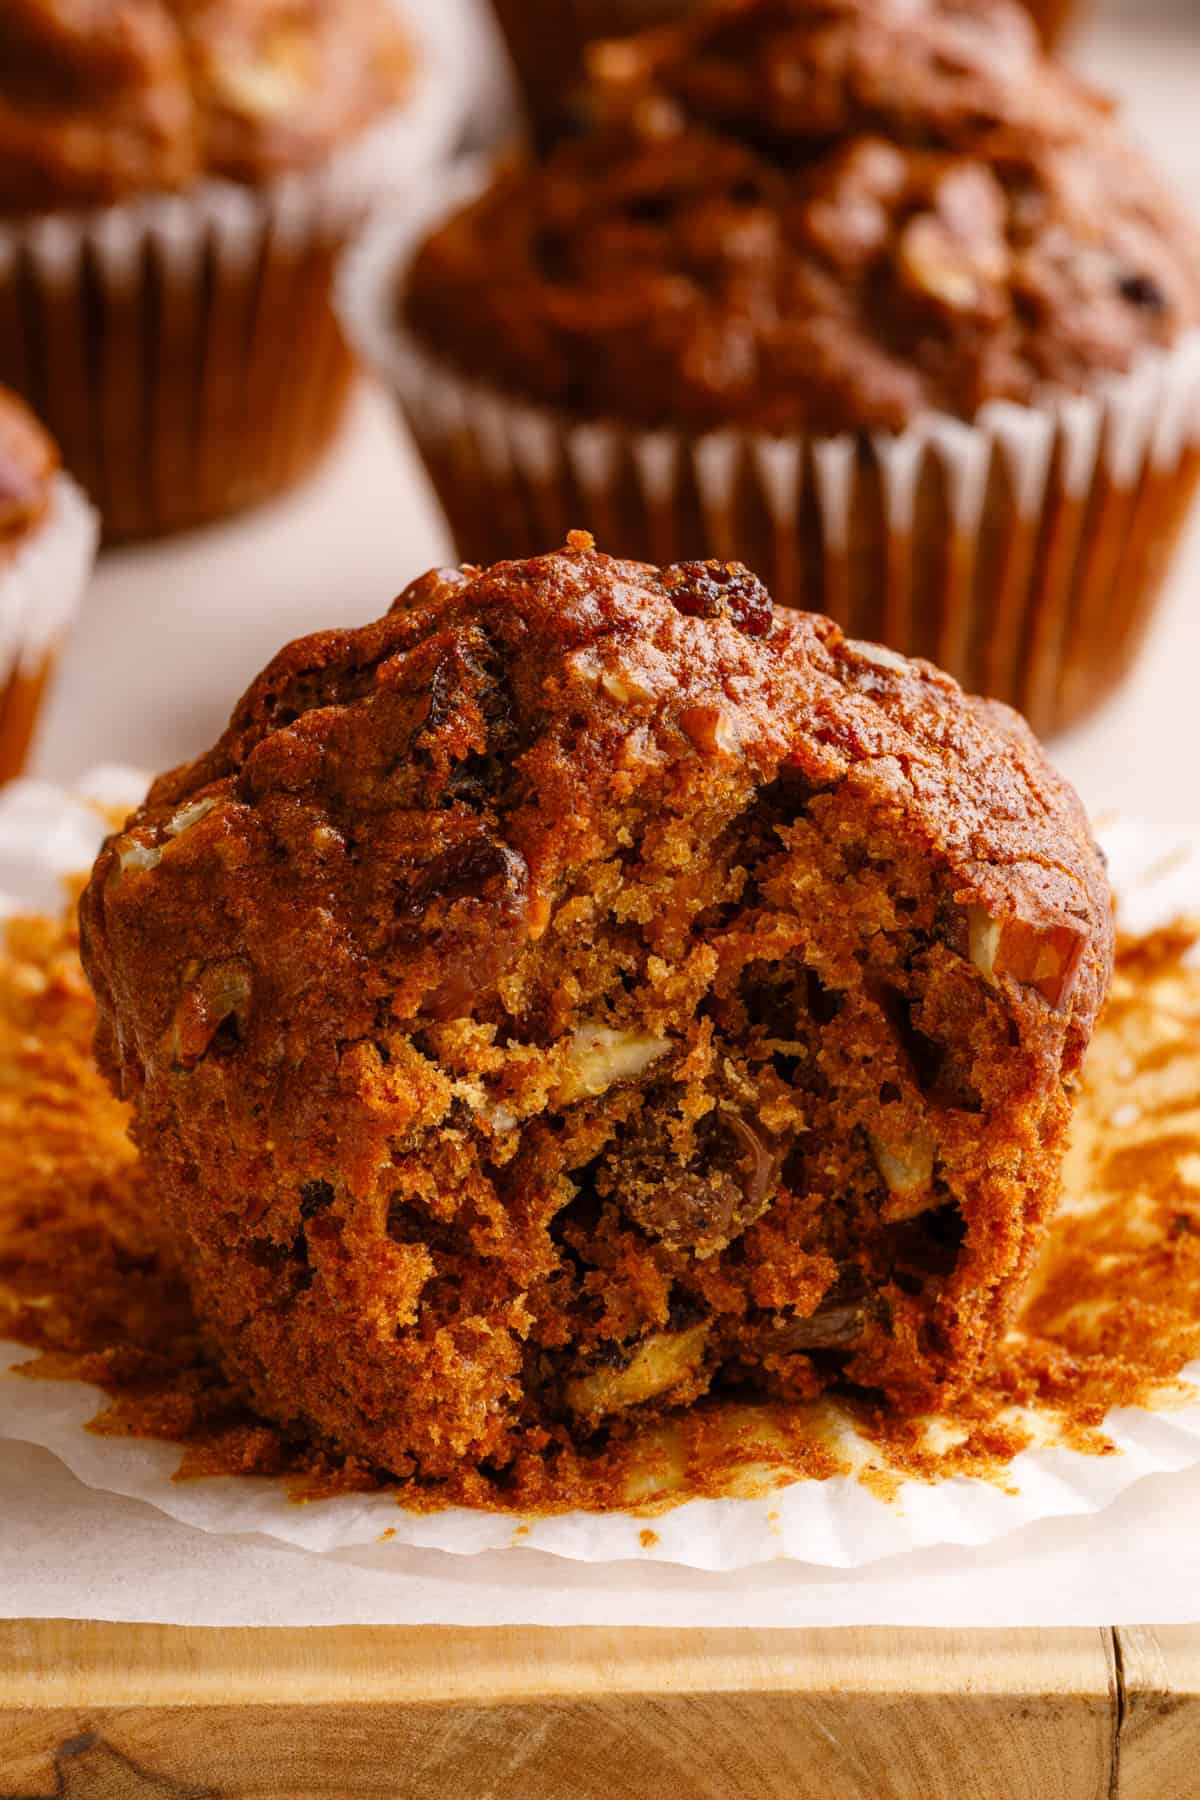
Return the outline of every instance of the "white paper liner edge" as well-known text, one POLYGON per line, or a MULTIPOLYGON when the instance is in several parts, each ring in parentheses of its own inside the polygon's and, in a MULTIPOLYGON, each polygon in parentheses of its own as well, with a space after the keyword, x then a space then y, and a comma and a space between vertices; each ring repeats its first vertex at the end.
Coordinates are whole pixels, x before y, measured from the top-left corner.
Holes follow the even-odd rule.
MULTIPOLYGON (((405 1512, 393 1493, 338 1497, 296 1505, 276 1480, 240 1477, 175 1482, 179 1447, 154 1441, 92 1435, 82 1428, 106 1402, 100 1391, 83 1383, 29 1380, 13 1370, 33 1352, 0 1340, 0 1437, 36 1444, 52 1452, 87 1486, 141 1500, 181 1522, 214 1534, 257 1533, 315 1553, 380 1542, 466 1555, 508 1547, 532 1548, 586 1563, 651 1558, 707 1571, 728 1571, 780 1559, 847 1569, 925 1547, 984 1545, 1042 1519, 1096 1513, 1144 1477, 1200 1466, 1200 1403, 1169 1410, 1115 1409, 1104 1423, 1118 1454, 1095 1458, 1061 1447, 1035 1448, 1016 1457, 999 1483, 958 1476, 927 1484, 906 1479, 886 1502, 852 1476, 800 1481, 756 1499, 693 1500, 658 1515, 573 1513, 541 1518, 453 1509, 428 1515, 405 1512)), ((73 795, 44 782, 15 782, 0 795, 0 885, 11 906, 52 906, 59 877, 87 864, 103 827, 91 800, 127 807, 135 804, 146 783, 134 770, 95 770, 73 795)), ((1141 932, 1188 909, 1200 912, 1200 852, 1187 829, 1122 821, 1103 834, 1125 924, 1141 932)), ((881 1462, 874 1446, 846 1439, 858 1461, 881 1462)), ((1199 1361, 1181 1373, 1200 1386, 1199 1361)))

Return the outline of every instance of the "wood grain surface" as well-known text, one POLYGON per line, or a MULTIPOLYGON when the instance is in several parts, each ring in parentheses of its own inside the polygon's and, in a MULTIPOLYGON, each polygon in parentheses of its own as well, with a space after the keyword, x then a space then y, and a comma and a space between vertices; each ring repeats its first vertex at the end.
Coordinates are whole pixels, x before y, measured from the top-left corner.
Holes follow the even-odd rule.
POLYGON ((961 1632, 452 1629, 214 1630, 41 1621, 0 1623, 0 1800, 252 1800, 420 1796, 422 1800, 894 1800, 1189 1800, 1200 1793, 1200 1631, 1163 1629, 961 1632))

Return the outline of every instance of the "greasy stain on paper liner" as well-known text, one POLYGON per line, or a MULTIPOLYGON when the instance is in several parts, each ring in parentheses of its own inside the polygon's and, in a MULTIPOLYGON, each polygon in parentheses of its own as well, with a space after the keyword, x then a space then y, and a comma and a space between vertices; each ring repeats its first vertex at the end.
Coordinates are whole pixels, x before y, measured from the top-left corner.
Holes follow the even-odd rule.
POLYGON ((475 1469, 439 1484, 400 1483, 359 1462, 285 1435, 249 1411, 209 1356, 182 1286, 151 1236, 139 1163, 125 1136, 126 1114, 94 1069, 90 1049, 94 1012, 69 919, 27 918, 10 922, 0 952, 0 1333, 38 1351, 22 1375, 90 1381, 110 1397, 90 1428, 99 1434, 148 1436, 181 1445, 180 1479, 219 1474, 277 1475, 295 1499, 392 1490, 407 1509, 429 1511, 460 1504, 534 1517, 588 1506, 653 1513, 697 1497, 762 1495, 799 1479, 853 1473, 875 1497, 891 1501, 904 1480, 971 1474, 1005 1486, 1007 1467, 1020 1451, 1054 1442, 1098 1456, 1115 1453, 1101 1423, 1112 1406, 1172 1406, 1187 1398, 1175 1376, 1200 1348, 1200 925, 1180 924, 1122 944, 1113 996, 1094 1039, 1065 1171, 1065 1195, 1021 1317, 984 1382, 937 1419, 899 1419, 851 1395, 806 1406, 714 1399, 588 1454, 531 1460, 496 1483, 475 1469))

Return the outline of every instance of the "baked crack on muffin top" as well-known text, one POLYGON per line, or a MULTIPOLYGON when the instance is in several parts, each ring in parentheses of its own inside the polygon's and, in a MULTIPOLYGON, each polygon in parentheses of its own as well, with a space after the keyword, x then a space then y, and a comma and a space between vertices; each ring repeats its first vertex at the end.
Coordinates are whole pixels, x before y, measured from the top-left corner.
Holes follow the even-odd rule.
POLYGON ((400 1475, 440 1476, 597 1441, 710 1393, 744 1391, 795 1400, 848 1384, 906 1410, 934 1404, 969 1383, 1004 1325, 1054 1199, 1071 1094, 1112 966, 1111 906, 1102 863, 1078 804, 1014 713, 963 693, 936 669, 848 639, 826 618, 776 611, 756 577, 735 563, 651 566, 608 559, 578 533, 561 553, 491 567, 430 571, 378 622, 293 643, 255 681, 211 752, 156 781, 145 804, 103 848, 81 905, 82 955, 97 996, 99 1062, 132 1111, 154 1205, 218 1357, 265 1415, 400 1475))
POLYGON ((419 336, 456 367, 518 395, 585 417, 700 431, 736 425, 770 433, 900 430, 930 407, 969 420, 989 401, 1033 402, 1048 387, 1082 392, 1200 324, 1200 238, 1158 175, 1115 124, 1109 103, 1039 51, 1031 19, 1010 0, 729 0, 677 24, 597 47, 586 92, 587 129, 540 161, 503 168, 482 197, 435 230, 416 258, 404 307, 419 336))

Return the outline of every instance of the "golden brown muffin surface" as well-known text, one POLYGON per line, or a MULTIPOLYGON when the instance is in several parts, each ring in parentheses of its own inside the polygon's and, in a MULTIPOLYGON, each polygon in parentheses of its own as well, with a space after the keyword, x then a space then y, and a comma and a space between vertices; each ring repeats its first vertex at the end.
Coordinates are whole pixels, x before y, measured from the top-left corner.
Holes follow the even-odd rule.
POLYGON ((145 191, 176 190, 210 174, 254 185, 290 170, 312 166, 366 126, 404 93, 409 54, 389 0, 101 0, 81 6, 70 0, 7 0, 0 12, 0 210, 17 213, 118 200, 145 191))
POLYGON ((598 47, 592 58, 591 131, 536 164, 503 170, 483 197, 433 234, 416 261, 407 308, 420 334, 455 365, 519 394, 587 416, 700 430, 734 424, 776 433, 901 427, 930 406, 969 419, 990 399, 1032 400, 1047 384, 1076 389, 1130 366, 1141 351, 1171 343, 1200 320, 1200 250, 1195 233, 1155 173, 1121 135, 1105 102, 1040 53, 1029 17, 1007 0, 736 0, 677 25, 598 47))
POLYGON ((1069 1096, 1109 976, 1113 935, 1103 866, 1076 801, 1013 713, 969 698, 936 670, 845 639, 827 619, 775 612, 759 582, 736 564, 651 567, 601 557, 581 535, 556 556, 424 576, 374 625, 291 644, 257 679, 211 753, 157 781, 145 805, 102 851, 81 907, 83 955, 98 1001, 100 1063, 127 1097, 163 1224, 218 1354, 261 1409, 392 1471, 438 1477, 465 1463, 494 1469, 733 1387, 801 1399, 843 1382, 919 1407, 968 1382, 1003 1326, 1054 1198, 1069 1096))

